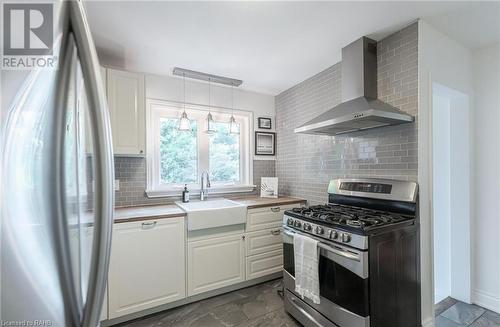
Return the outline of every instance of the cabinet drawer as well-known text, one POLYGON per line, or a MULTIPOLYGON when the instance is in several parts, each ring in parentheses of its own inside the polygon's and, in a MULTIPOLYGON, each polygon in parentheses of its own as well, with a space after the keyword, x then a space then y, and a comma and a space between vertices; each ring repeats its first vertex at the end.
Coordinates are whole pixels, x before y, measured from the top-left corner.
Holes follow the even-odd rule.
POLYGON ((256 255, 254 255, 246 258, 246 274, 247 280, 249 280, 260 277, 275 273, 282 271, 283 267, 283 257, 282 250, 278 250, 270 252, 256 255))
POLYGON ((247 239, 246 254, 248 256, 264 253, 277 250, 282 250, 282 230, 281 226, 276 228, 268 229, 264 230, 251 232, 247 233, 246 238, 247 239))
POLYGON ((253 231, 273 228, 280 227, 282 224, 283 215, 284 211, 292 208, 301 206, 301 204, 294 204, 292 205, 267 207, 248 210, 247 222, 246 231, 253 231))

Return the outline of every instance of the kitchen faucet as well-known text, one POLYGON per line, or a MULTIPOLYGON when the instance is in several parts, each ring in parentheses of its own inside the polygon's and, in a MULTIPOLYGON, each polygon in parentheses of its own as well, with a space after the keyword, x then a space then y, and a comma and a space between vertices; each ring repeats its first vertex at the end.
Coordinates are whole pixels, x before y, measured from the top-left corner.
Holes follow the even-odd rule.
POLYGON ((208 191, 207 188, 210 188, 210 181, 209 174, 207 170, 206 170, 202 172, 201 177, 201 181, 200 200, 203 202, 208 195, 208 191), (206 188, 205 185, 205 181, 204 176, 206 176, 206 188))

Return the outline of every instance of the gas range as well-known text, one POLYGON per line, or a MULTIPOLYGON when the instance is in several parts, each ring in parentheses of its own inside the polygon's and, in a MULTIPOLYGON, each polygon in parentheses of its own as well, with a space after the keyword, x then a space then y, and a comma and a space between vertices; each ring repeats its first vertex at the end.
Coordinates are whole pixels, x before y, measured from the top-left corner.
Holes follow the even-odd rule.
POLYGON ((316 236, 322 238, 351 245, 360 249, 366 249, 368 245, 367 242, 367 236, 379 229, 404 224, 413 224, 415 217, 410 215, 370 209, 338 204, 328 204, 299 208, 295 208, 285 211, 283 224, 290 228, 296 229, 316 236))
POLYGON ((292 315, 305 326, 344 327, 386 327, 421 326, 419 307, 420 301, 419 270, 418 211, 418 186, 415 182, 379 179, 338 179, 331 181, 328 190, 328 204, 285 210, 283 218, 283 251, 285 310, 292 315), (320 294, 320 303, 315 303, 306 297, 301 297, 297 292, 295 286, 295 259, 296 255, 295 242, 297 236, 309 238, 315 240, 318 247, 318 275, 320 294))
POLYGON ((368 236, 379 231, 414 224, 415 220, 415 210, 416 184, 412 182, 381 180, 361 180, 345 179, 331 181, 329 188, 329 203, 324 205, 318 205, 307 207, 294 208, 284 212, 283 226, 313 235, 320 238, 349 245, 363 250, 368 248, 368 236))

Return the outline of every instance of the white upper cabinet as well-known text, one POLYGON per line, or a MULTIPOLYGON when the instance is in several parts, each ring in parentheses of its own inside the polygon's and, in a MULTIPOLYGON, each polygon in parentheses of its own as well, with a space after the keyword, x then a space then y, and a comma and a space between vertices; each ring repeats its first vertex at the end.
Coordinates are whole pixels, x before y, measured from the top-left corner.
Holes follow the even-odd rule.
POLYGON ((114 154, 120 156, 145 156, 145 86, 143 74, 127 72, 111 69, 107 69, 107 95, 110 114, 113 142, 114 154))

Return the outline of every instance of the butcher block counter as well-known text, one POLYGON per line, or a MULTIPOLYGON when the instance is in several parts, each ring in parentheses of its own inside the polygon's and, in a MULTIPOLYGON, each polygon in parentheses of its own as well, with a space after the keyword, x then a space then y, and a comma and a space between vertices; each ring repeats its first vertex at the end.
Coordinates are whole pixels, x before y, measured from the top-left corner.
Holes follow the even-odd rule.
MULTIPOLYGON (((186 216, 185 212, 175 204, 166 204, 162 205, 149 205, 125 207, 116 208, 114 212, 114 223, 121 223, 142 220, 152 220, 157 219, 179 217, 186 216)), ((300 198, 284 196, 281 196, 277 198, 264 198, 254 195, 249 196, 225 197, 231 200, 246 205, 248 209, 252 209, 273 206, 279 206, 296 204, 298 205, 305 204, 306 200, 300 198)), ((213 197, 209 197, 206 201, 210 201, 211 198, 218 198, 214 195, 213 197)))

